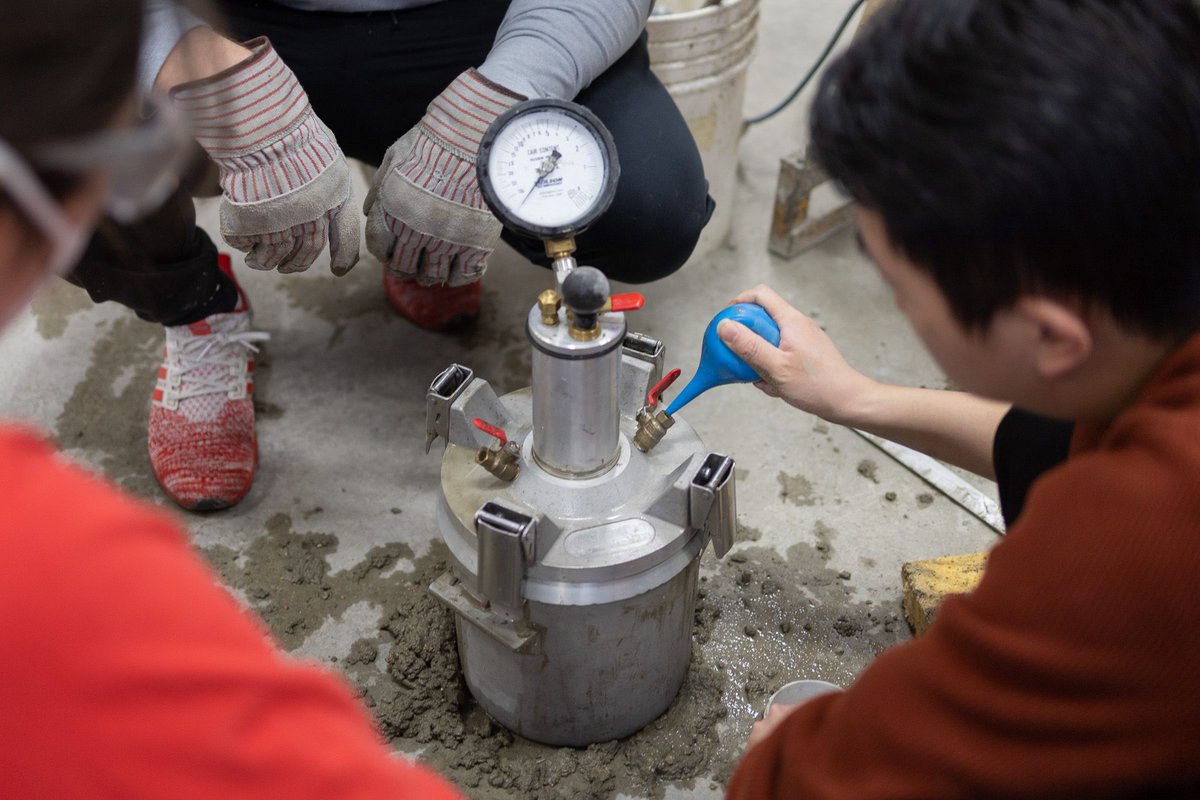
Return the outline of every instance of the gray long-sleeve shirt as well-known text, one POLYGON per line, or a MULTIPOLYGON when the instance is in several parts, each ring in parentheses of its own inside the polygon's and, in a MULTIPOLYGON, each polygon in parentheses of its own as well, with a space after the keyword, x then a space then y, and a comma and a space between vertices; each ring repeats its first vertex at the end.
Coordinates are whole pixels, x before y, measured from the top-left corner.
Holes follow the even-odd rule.
MULTIPOLYGON (((478 69, 485 77, 515 92, 531 97, 573 98, 603 72, 633 44, 645 25, 653 0, 512 0, 488 57, 478 69)), ((145 17, 146 32, 139 67, 140 84, 149 89, 167 56, 185 33, 204 23, 170 0, 146 0, 145 17)), ((441 0, 279 0, 297 9, 349 12, 397 10, 430 4, 441 0)))

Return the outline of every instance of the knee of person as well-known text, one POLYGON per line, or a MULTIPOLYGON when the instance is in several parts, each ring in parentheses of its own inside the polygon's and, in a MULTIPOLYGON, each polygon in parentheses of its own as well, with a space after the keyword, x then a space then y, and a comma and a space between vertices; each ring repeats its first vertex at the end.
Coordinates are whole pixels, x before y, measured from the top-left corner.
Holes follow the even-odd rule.
POLYGON ((711 197, 706 194, 699 205, 692 203, 692 209, 677 208, 638 215, 635 223, 625 230, 628 250, 608 272, 609 276, 621 281, 634 284, 653 282, 669 276, 682 268, 692 254, 703 230, 710 219, 715 205, 711 197))

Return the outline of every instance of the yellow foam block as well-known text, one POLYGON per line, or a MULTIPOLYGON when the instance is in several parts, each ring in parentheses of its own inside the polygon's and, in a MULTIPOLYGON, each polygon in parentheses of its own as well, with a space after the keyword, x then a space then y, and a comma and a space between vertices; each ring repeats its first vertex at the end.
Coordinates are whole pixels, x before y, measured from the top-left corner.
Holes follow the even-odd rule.
POLYGON ((975 588, 983 573, 987 556, 986 552, 942 557, 905 563, 902 567, 903 603, 906 618, 916 634, 920 635, 928 628, 943 600, 949 595, 966 593, 975 588))

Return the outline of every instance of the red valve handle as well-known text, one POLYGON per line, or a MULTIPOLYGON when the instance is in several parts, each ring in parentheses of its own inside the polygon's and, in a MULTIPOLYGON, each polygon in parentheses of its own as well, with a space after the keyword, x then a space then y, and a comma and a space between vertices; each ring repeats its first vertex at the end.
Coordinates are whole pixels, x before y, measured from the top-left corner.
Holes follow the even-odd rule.
POLYGON ((645 297, 641 294, 637 292, 614 295, 610 298, 611 312, 620 312, 638 310, 644 307, 645 303, 645 297))
POLYGON ((654 386, 649 392, 647 396, 647 405, 650 407, 655 407, 661 397, 661 394, 681 375, 681 370, 677 368, 671 371, 654 386))
POLYGON ((501 447, 508 443, 507 437, 505 431, 499 427, 491 424, 480 418, 474 418, 473 423, 478 429, 498 439, 501 447))

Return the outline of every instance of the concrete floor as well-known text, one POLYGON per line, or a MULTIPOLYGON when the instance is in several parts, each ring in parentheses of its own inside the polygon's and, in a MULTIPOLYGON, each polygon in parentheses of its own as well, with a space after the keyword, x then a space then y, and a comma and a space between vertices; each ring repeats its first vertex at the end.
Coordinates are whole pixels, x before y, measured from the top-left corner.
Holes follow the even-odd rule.
MULTIPOLYGON (((273 334, 259 361, 257 394, 261 463, 254 489, 236 509, 202 516, 181 516, 199 548, 221 569, 236 595, 262 611, 267 601, 246 591, 255 582, 253 547, 272 536, 327 533, 322 570, 333 582, 387 544, 404 543, 381 577, 404 574, 431 546, 439 453, 424 456, 424 393, 431 378, 451 361, 469 365, 503 392, 528 384, 528 352, 521 326, 531 299, 547 285, 548 273, 521 263, 510 251, 499 252, 485 280, 485 311, 475 332, 448 337, 417 330, 388 310, 380 287, 380 266, 365 254, 350 276, 335 280, 321 262, 305 274, 288 276, 237 269, 255 309, 256 326, 273 334)), ((852 432, 821 422, 743 386, 702 396, 685 413, 710 448, 737 458, 740 523, 758 540, 737 545, 760 561, 773 551, 790 582, 806 587, 812 619, 836 619, 872 607, 881 610, 875 631, 850 630, 842 647, 826 647, 807 661, 781 662, 765 678, 768 690, 792 677, 819 677, 847 684, 881 646, 908 635, 892 618, 898 611, 900 565, 908 560, 983 549, 994 542, 994 532, 943 496, 917 499, 931 488, 852 432), (818 581, 815 573, 852 577, 818 581)), ((894 308, 888 291, 846 233, 789 262, 770 257, 765 248, 779 158, 803 146, 807 94, 786 112, 749 132, 741 144, 736 222, 729 244, 656 285, 643 287, 647 308, 631 316, 630 326, 665 341, 669 364, 691 374, 706 321, 739 290, 759 282, 769 283, 823 323, 853 365, 884 380, 938 387, 945 382, 894 308)), ((71 455, 154 503, 164 503, 145 458, 145 419, 162 333, 116 305, 92 306, 83 292, 61 282, 49 288, 0 341, 0 413, 41 425, 71 455)), ((782 97, 815 56, 849 3, 818 0, 763 0, 758 56, 750 68, 746 112, 758 112, 782 97)), ((356 641, 377 636, 388 606, 386 594, 347 598, 316 625, 282 626, 279 615, 267 619, 290 650, 339 667, 356 641)), ((747 681, 736 665, 760 662, 768 637, 746 638, 733 614, 702 648, 707 661, 725 666, 732 686, 747 681)), ((722 747, 736 751, 762 692, 726 691, 729 716, 721 725, 722 747)), ((720 796, 719 763, 705 765, 697 780, 652 785, 648 793, 695 797, 720 796)), ((703 570, 719 603, 737 564, 721 569, 707 556, 703 570)), ((215 232, 216 203, 203 202, 200 219, 215 232)))

